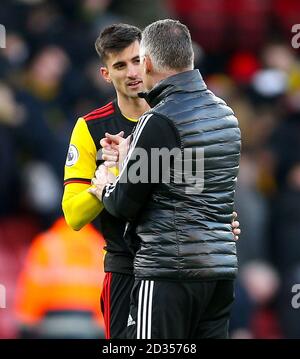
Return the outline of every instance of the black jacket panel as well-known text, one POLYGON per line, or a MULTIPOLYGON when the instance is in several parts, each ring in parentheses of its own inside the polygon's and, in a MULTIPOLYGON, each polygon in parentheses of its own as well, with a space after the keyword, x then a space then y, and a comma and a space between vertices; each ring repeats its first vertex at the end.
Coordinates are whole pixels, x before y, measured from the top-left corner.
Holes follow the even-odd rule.
POLYGON ((198 70, 192 70, 172 76, 158 83, 145 97, 152 108, 149 112, 161 117, 161 121, 170 121, 178 135, 182 155, 178 168, 174 165, 171 169, 171 181, 153 186, 151 195, 137 220, 136 232, 140 245, 135 258, 134 266, 135 276, 142 278, 157 278, 179 280, 233 279, 237 274, 236 246, 231 229, 231 224, 234 201, 235 186, 238 172, 241 140, 237 121, 232 110, 224 102, 207 89, 198 70), (183 175, 183 181, 176 181, 179 169, 192 168, 183 175))

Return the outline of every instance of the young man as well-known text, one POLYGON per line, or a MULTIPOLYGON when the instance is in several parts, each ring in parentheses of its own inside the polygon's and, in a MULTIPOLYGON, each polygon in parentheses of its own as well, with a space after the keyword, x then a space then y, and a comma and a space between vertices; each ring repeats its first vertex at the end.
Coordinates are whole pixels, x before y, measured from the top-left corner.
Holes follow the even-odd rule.
MULTIPOLYGON (((141 70, 139 60, 139 45, 141 38, 141 31, 136 27, 124 24, 110 26, 104 29, 96 41, 96 49, 103 65, 100 71, 105 80, 115 87, 117 98, 112 102, 78 119, 72 134, 65 170, 65 189, 63 199, 63 208, 66 220, 73 229, 78 230, 97 217, 100 223, 102 233, 107 243, 104 269, 106 273, 101 300, 101 306, 105 321, 107 338, 122 338, 127 325, 129 312, 130 294, 134 282, 133 269, 134 250, 129 248, 123 238, 126 222, 111 216, 103 207, 101 201, 90 193, 92 179, 103 154, 100 150, 100 139, 104 138, 106 133, 117 133, 123 130, 125 137, 130 135, 138 119, 149 107, 145 100, 138 97, 138 93, 142 91, 141 70)), ((238 223, 236 220, 233 224, 235 234, 239 235, 238 223)), ((113 150, 108 148, 106 153, 114 155, 113 150)))
POLYGON ((236 248, 230 225, 234 202, 234 194, 239 165, 240 149, 240 131, 234 113, 227 105, 208 90, 198 70, 193 70, 193 52, 190 34, 186 26, 175 20, 161 20, 149 25, 143 32, 140 50, 144 88, 149 91, 144 96, 152 109, 141 117, 133 134, 128 154, 116 183, 104 185, 108 181, 107 170, 103 165, 97 170, 94 182, 97 188, 94 193, 100 197, 105 207, 111 214, 128 221, 134 226, 139 246, 134 262, 135 283, 131 295, 130 321, 128 325, 129 338, 148 339, 223 338, 227 337, 230 310, 233 299, 233 285, 237 270, 236 248), (154 161, 152 149, 171 151, 178 150, 174 159, 168 163, 169 178, 153 183, 152 178, 153 170, 161 169, 161 175, 165 176, 166 166, 154 161), (141 153, 149 160, 140 164, 138 157, 141 153), (140 182, 135 179, 138 167, 140 182))
POLYGON ((100 201, 88 192, 96 169, 101 159, 100 144, 100 139, 104 137, 106 132, 115 133, 123 131, 125 136, 130 135, 139 117, 149 108, 146 102, 137 95, 142 89, 142 82, 140 73, 139 50, 139 45, 141 38, 141 31, 136 27, 124 24, 110 26, 104 29, 96 41, 95 46, 103 65, 100 69, 101 74, 105 80, 113 85, 116 91, 117 98, 101 108, 97 109, 78 119, 73 131, 65 168, 65 189, 62 204, 67 223, 74 229, 78 230, 96 218, 100 221, 100 227, 107 244, 105 248, 106 252, 104 266, 106 274, 101 299, 101 305, 105 321, 107 338, 121 338, 127 325, 130 293, 133 282, 133 254, 127 246, 123 238, 125 223, 109 214, 103 207, 100 201))

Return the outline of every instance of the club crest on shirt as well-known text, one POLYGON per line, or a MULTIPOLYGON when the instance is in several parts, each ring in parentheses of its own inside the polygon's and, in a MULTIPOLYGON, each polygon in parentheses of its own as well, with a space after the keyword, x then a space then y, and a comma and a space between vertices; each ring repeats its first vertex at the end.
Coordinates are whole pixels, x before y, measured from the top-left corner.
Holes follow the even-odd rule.
POLYGON ((69 147, 69 148, 66 161, 66 166, 71 167, 69 166, 73 166, 78 160, 79 156, 79 154, 78 150, 75 145, 71 144, 69 147))

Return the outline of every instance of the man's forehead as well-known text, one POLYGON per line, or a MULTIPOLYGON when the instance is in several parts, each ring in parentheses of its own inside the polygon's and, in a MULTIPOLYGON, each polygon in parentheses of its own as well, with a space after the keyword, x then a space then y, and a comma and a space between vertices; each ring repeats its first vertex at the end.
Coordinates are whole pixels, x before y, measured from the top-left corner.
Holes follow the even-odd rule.
POLYGON ((107 61, 105 62, 112 64, 112 65, 117 62, 125 62, 133 60, 135 57, 139 57, 139 44, 138 40, 122 50, 118 51, 114 51, 108 52, 107 57, 107 61))

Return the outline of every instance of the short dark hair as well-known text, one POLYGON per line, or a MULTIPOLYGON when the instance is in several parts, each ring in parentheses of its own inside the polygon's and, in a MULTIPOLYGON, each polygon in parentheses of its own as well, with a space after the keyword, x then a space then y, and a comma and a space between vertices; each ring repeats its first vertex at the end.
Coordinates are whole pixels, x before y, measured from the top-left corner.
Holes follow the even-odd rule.
POLYGON ((177 20, 167 19, 163 19, 155 22, 147 26, 144 30, 142 34, 141 48, 145 53, 150 56, 156 69, 158 70, 169 69, 182 70, 188 68, 193 68, 194 56, 194 52, 193 50, 191 36, 187 26, 177 20))
POLYGON ((121 24, 114 24, 107 27, 102 31, 96 40, 95 45, 96 50, 100 58, 101 62, 105 63, 108 53, 114 52, 118 52, 123 50, 137 40, 137 41, 141 42, 141 30, 134 26, 127 24, 119 23, 121 24))

